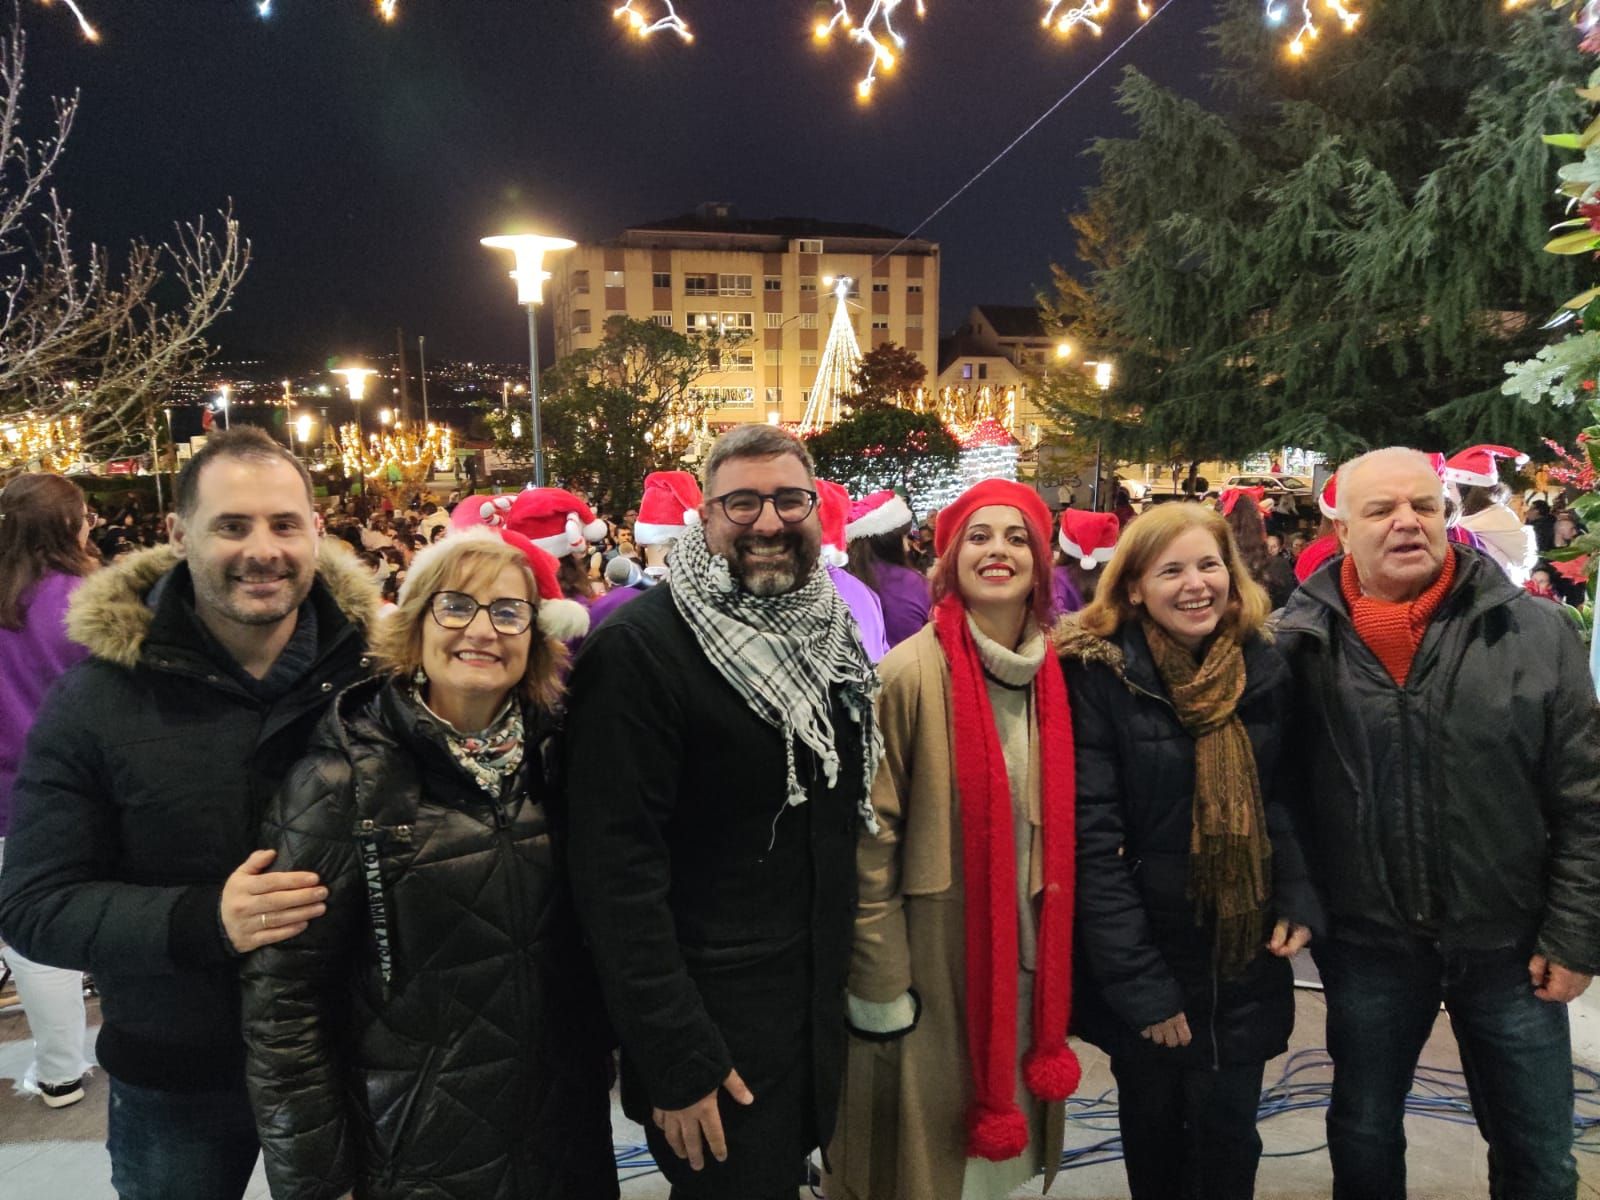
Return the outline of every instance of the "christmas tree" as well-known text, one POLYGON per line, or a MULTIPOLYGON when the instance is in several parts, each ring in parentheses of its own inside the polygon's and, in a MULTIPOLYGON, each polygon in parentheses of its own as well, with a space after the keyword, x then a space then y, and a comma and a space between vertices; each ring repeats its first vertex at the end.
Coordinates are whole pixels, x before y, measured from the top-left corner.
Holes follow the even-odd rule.
POLYGON ((837 304, 832 324, 821 357, 815 382, 800 427, 802 435, 815 432, 837 422, 841 416, 841 402, 856 391, 856 375, 862 356, 848 309, 847 298, 852 280, 842 276, 835 281, 834 292, 837 304))

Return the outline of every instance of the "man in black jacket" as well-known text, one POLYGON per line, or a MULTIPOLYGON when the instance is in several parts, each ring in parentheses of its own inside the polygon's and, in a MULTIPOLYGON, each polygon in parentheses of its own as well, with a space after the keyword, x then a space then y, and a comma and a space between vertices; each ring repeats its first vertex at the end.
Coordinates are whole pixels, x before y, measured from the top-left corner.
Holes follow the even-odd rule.
POLYGON ((1335 527, 1346 552, 1307 579, 1279 621, 1279 644, 1296 674, 1298 711, 1295 732, 1306 761, 1302 842, 1328 911, 1331 935, 1312 947, 1326 988, 1328 1047, 1336 1068, 1327 1136, 1337 1200, 1401 1200, 1405 1193, 1404 1098, 1441 1000, 1449 1011, 1479 1128, 1489 1145, 1491 1195, 1519 1200, 1574 1197, 1571 1054, 1566 1005, 1581 994, 1600 965, 1600 714, 1580 639, 1563 610, 1514 587, 1492 559, 1446 540, 1441 484, 1426 456, 1392 447, 1358 458, 1339 470, 1335 527))
POLYGON ((708 457, 701 521, 677 543, 670 579, 612 614, 586 641, 573 672, 565 754, 571 871, 579 918, 596 959, 609 1015, 621 1039, 624 1111, 645 1125, 652 1152, 679 1197, 794 1200, 805 1156, 832 1133, 844 1050, 844 1001, 856 883, 855 846, 879 746, 870 709, 876 681, 844 604, 818 561, 821 535, 810 456, 792 436, 760 424, 723 435, 708 457))
POLYGON ((59 680, 32 731, 14 791, 15 814, 0 893, 0 931, 29 959, 93 972, 101 993, 103 1022, 96 1053, 111 1078, 108 1136, 113 1184, 122 1200, 238 1200, 247 1186, 259 1149, 244 1082, 238 967, 242 955, 296 935, 323 912, 324 892, 314 874, 269 871, 272 854, 257 849, 262 806, 307 744, 315 723, 338 689, 366 674, 365 631, 376 601, 365 572, 333 553, 321 559, 310 482, 302 465, 259 430, 242 427, 213 438, 179 475, 170 546, 139 554, 87 580, 73 598, 68 631, 93 654, 59 680))

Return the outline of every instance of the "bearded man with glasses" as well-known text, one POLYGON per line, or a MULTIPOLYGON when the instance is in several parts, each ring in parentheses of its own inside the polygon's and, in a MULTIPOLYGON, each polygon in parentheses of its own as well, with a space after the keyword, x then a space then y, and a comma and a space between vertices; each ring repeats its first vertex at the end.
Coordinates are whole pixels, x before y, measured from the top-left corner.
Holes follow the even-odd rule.
POLYGON ((793 1200, 808 1154, 832 1133, 844 1048, 843 995, 851 944, 857 830, 871 818, 870 781, 882 748, 871 709, 876 679, 848 610, 819 562, 821 539, 813 465, 802 443, 776 428, 758 424, 724 434, 707 457, 700 520, 679 542, 670 561, 670 580, 613 614, 586 642, 573 672, 565 751, 568 845, 579 919, 595 956, 608 1012, 622 1043, 623 1110, 645 1126, 650 1147, 679 1200, 793 1200), (583 764, 609 763, 600 781, 583 764))

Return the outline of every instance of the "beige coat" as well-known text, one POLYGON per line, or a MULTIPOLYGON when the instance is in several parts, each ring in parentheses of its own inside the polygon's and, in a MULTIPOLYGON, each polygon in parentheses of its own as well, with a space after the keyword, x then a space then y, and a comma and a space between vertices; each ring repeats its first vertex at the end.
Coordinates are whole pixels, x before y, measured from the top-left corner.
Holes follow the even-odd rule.
MULTIPOLYGON (((910 1034, 890 1043, 851 1038, 835 1136, 829 1148, 830 1174, 824 1188, 831 1200, 960 1200, 966 1160, 964 1116, 972 1090, 965 1032, 964 911, 948 666, 931 624, 892 650, 879 666, 885 684, 877 705, 886 753, 872 792, 881 833, 863 835, 858 854, 860 899, 848 990, 863 1000, 885 1004, 914 987, 922 1002, 920 1022, 910 1034)), ((1064 1105, 1037 1106, 1031 1146, 1039 1152, 1047 1189, 1057 1173, 1064 1133, 1064 1105)), ((1037 898, 1042 889, 1037 749, 1030 770, 1030 812, 1035 829, 1031 893, 1037 898)))

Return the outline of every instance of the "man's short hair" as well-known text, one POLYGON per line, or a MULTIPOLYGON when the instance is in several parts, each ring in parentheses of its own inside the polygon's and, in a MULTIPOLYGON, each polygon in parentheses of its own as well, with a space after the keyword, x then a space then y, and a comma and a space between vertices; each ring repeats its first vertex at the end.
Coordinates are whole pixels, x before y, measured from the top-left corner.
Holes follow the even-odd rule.
POLYGON ((209 437, 202 448, 187 461, 177 477, 175 502, 178 515, 185 518, 191 516, 197 506, 201 473, 208 464, 219 458, 230 458, 262 462, 277 460, 288 463, 294 468, 304 484, 309 508, 315 509, 312 480, 304 464, 263 430, 255 426, 241 425, 209 437))
POLYGON ((805 445, 793 435, 777 427, 761 423, 753 423, 740 426, 720 436, 714 444, 706 460, 703 478, 703 486, 707 495, 711 493, 711 481, 720 467, 731 460, 764 459, 786 454, 794 456, 804 467, 809 479, 815 479, 814 462, 805 445))
MULTIPOLYGON (((1399 446, 1390 446, 1372 450, 1342 464, 1336 472, 1336 499, 1335 506, 1338 519, 1346 521, 1350 520, 1347 480, 1355 470, 1370 463, 1402 460, 1421 466, 1433 472, 1433 463, 1429 456, 1415 449, 1399 446)), ((1443 495, 1443 482, 1439 481, 1441 499, 1443 495)))

